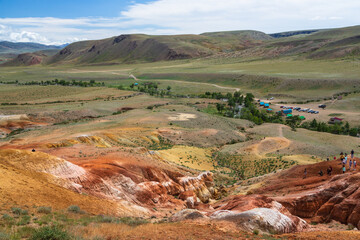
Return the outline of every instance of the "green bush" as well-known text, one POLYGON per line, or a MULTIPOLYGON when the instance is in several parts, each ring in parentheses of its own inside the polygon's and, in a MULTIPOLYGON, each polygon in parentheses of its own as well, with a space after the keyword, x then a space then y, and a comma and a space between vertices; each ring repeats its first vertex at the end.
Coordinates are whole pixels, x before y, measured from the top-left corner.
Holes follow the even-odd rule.
POLYGON ((12 207, 11 210, 12 213, 18 215, 28 215, 28 211, 27 210, 23 210, 20 208, 16 207, 12 207))
POLYGON ((10 215, 6 214, 5 213, 2 217, 3 220, 8 221, 14 220, 13 219, 10 215))
POLYGON ((22 211, 22 209, 21 208, 13 207, 12 206, 11 211, 12 213, 18 215, 20 215, 22 211))
POLYGON ((117 219, 116 223, 121 223, 126 224, 130 226, 137 226, 148 223, 148 221, 144 219, 138 218, 125 217, 117 219))
POLYGON ((259 230, 255 229, 254 231, 253 229, 253 234, 258 235, 259 234, 259 230))
POLYGON ((72 205, 68 207, 68 211, 70 212, 77 213, 81 213, 82 212, 79 206, 75 205, 72 205))
POLYGON ((47 226, 40 228, 31 236, 30 240, 70 240, 71 238, 69 234, 67 232, 60 228, 56 226, 47 226))
POLYGON ((114 218, 109 216, 99 216, 99 217, 98 221, 102 223, 110 223, 114 221, 114 218))
POLYGON ((39 213, 43 213, 48 214, 52 212, 52 208, 50 207, 42 206, 38 208, 37 211, 39 213))
POLYGON ((20 226, 29 224, 31 219, 32 218, 28 215, 23 215, 25 216, 22 216, 20 220, 20 221, 16 224, 20 226))
POLYGON ((0 232, 0 240, 9 240, 10 238, 11 237, 7 234, 2 232, 0 232))

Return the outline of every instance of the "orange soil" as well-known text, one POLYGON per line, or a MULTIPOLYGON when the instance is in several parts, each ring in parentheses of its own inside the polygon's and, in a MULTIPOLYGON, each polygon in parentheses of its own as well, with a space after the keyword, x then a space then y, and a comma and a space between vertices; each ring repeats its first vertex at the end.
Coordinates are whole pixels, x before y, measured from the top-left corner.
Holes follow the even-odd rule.
POLYGON ((65 209, 71 205, 77 205, 82 209, 93 214, 114 214, 124 215, 129 213, 131 211, 125 211, 121 209, 121 204, 105 200, 101 200, 90 196, 84 196, 56 185, 49 182, 47 174, 31 172, 19 169, 0 163, 0 177, 1 181, 0 190, 0 201, 2 209, 10 209, 11 207, 18 206, 28 208, 28 209, 33 206, 50 206, 54 209, 58 210, 65 209))

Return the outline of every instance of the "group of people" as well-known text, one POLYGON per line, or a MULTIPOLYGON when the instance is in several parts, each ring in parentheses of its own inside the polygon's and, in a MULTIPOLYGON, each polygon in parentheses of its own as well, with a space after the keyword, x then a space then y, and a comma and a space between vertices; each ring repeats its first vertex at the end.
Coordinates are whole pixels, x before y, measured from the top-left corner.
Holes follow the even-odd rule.
MULTIPOLYGON (((353 170, 356 171, 357 163, 355 158, 354 157, 354 150, 351 150, 350 155, 349 157, 347 153, 344 153, 342 152, 341 151, 339 160, 342 161, 338 164, 342 164, 342 169, 343 173, 345 173, 347 164, 348 164, 348 169, 349 171, 353 170)), ((331 177, 333 169, 330 165, 327 169, 327 175, 331 177)), ((307 176, 307 170, 305 167, 304 172, 304 180, 307 176)), ((323 176, 324 174, 325 173, 321 170, 318 172, 319 176, 323 176)), ((335 155, 334 160, 336 160, 337 159, 335 155)), ((327 162, 328 161, 331 159, 327 158, 327 162)))
POLYGON ((340 154, 340 159, 341 163, 339 163, 343 165, 342 169, 344 174, 346 172, 346 168, 347 162, 349 165, 348 170, 351 171, 352 166, 354 171, 355 169, 356 171, 357 164, 356 159, 354 157, 354 150, 351 150, 350 157, 351 157, 350 159, 347 153, 344 154, 342 151, 340 154))

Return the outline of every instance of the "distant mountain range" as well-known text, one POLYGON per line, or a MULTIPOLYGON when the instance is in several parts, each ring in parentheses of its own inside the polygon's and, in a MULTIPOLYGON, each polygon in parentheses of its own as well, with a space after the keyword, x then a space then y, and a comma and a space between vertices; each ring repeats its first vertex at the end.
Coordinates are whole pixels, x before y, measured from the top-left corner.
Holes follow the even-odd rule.
POLYGON ((354 26, 345 28, 314 30, 307 30, 268 34, 257 31, 234 31, 205 33, 198 35, 150 35, 138 34, 122 35, 100 40, 83 41, 70 44, 60 50, 61 46, 49 46, 31 43, 7 43, 0 46, 6 46, 8 52, 11 47, 26 52, 36 52, 21 55, 4 64, 13 66, 38 64, 57 65, 61 64, 76 65, 116 64, 125 63, 148 62, 210 57, 215 58, 238 58, 243 60, 250 59, 267 59, 283 57, 318 59, 327 59, 344 58, 360 56, 360 26, 354 26), (55 49, 47 53, 37 50, 55 49))
POLYGON ((46 45, 37 43, 27 42, 18 42, 0 41, 0 54, 9 54, 7 53, 16 54, 34 52, 42 50, 55 49, 61 49, 67 46, 69 44, 66 44, 58 46, 54 45, 46 45))

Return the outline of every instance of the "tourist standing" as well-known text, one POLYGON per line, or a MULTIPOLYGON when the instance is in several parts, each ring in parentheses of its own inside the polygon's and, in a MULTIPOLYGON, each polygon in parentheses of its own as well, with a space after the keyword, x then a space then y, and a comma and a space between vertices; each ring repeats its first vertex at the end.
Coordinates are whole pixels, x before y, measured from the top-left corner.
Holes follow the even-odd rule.
POLYGON ((353 160, 354 156, 354 150, 352 148, 351 153, 351 157, 353 160))
POLYGON ((349 161, 349 172, 351 170, 352 162, 351 158, 349 161))
POLYGON ((355 159, 354 158, 353 165, 355 171, 356 171, 356 167, 357 163, 355 159))
POLYGON ((345 166, 347 163, 348 157, 346 152, 345 154, 344 161, 345 166))

